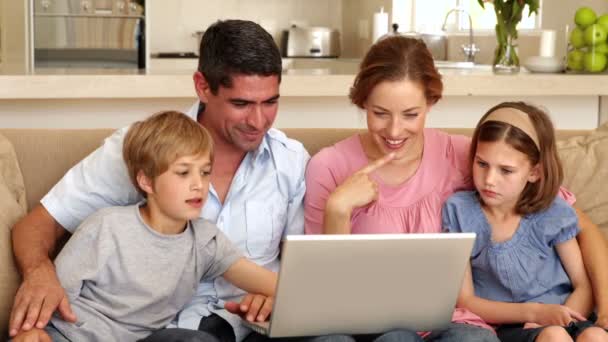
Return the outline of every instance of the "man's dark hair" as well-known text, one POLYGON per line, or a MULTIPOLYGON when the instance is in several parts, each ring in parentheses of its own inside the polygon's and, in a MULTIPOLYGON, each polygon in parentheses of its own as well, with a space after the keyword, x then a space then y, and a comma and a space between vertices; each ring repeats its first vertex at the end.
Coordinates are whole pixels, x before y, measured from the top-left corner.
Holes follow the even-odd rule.
POLYGON ((212 92, 216 95, 220 86, 231 88, 233 75, 243 75, 278 76, 281 81, 282 63, 279 50, 272 36, 259 25, 251 21, 239 20, 226 20, 217 22, 207 28, 201 40, 199 51, 199 62, 198 69, 204 76, 209 85, 212 92))

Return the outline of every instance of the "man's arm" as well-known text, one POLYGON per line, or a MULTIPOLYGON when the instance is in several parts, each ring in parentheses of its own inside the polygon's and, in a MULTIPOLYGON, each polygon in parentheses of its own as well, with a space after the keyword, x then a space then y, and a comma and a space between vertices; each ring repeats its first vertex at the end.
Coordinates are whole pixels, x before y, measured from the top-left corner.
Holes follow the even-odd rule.
POLYGON ((33 327, 44 328, 48 322, 52 314, 57 308, 66 321, 75 321, 76 317, 72 311, 64 291, 59 282, 56 273, 51 257, 55 252, 58 241, 68 233, 60 224, 59 225, 42 205, 37 205, 30 213, 16 223, 12 231, 13 250, 17 264, 23 277, 23 281, 19 288, 15 298, 10 318, 9 329, 10 336, 14 336, 21 330, 29 330, 33 327))
POLYGON ((586 270, 591 282, 598 315, 597 325, 608 329, 608 245, 604 237, 599 229, 584 212, 576 208, 577 214, 581 231, 577 237, 581 250, 586 270))

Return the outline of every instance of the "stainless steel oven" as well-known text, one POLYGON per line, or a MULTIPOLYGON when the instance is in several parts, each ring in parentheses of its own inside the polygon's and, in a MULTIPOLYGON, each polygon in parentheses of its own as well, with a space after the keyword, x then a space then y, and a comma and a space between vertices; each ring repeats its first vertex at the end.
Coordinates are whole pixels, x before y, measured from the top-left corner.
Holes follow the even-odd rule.
POLYGON ((49 67, 66 68, 145 68, 146 55, 145 46, 145 0, 33 0, 34 4, 34 68, 49 67))

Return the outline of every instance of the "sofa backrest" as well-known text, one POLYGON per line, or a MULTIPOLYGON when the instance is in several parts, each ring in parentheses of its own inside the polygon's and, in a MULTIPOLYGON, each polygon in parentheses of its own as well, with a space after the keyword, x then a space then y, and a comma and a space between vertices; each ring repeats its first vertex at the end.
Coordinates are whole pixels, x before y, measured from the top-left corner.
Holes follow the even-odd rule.
MULTIPOLYGON (((13 144, 23 175, 27 198, 28 210, 31 210, 50 189, 70 168, 102 144, 103 140, 112 133, 114 129, 0 129, 0 133, 6 136, 13 144)), ((331 145, 344 138, 362 130, 356 129, 290 128, 292 129, 282 129, 288 136, 302 142, 311 155, 317 153, 322 147, 331 145)), ((559 139, 586 133, 590 131, 558 131, 559 139)), ((445 129, 448 133, 469 135, 473 133, 471 129, 445 129)))

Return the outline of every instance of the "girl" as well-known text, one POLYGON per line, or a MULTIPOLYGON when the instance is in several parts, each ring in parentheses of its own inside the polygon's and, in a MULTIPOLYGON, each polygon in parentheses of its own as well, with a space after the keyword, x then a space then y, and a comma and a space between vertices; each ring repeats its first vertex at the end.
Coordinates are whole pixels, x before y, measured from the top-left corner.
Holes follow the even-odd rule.
POLYGON ((496 335, 504 341, 608 341, 608 334, 585 318, 591 313, 593 306, 591 287, 585 271, 580 249, 575 238, 580 229, 575 211, 565 200, 557 196, 563 178, 563 174, 557 153, 553 127, 548 115, 539 109, 523 102, 498 104, 482 117, 473 135, 470 152, 470 162, 475 190, 456 193, 446 201, 442 214, 443 228, 452 232, 475 232, 477 236, 457 306, 469 309, 489 323, 499 324, 496 335))

